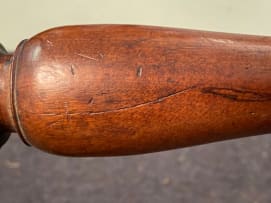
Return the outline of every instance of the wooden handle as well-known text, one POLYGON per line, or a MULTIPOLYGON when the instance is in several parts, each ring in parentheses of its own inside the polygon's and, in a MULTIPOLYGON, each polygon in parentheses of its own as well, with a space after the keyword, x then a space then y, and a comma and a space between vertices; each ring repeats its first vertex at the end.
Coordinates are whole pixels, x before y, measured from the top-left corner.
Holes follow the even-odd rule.
POLYGON ((13 55, 1 55, 1 82, 0 121, 4 129, 18 132, 29 144, 51 153, 72 156, 98 156, 136 154, 170 149, 271 132, 271 38, 266 37, 219 33, 156 27, 121 25, 89 25, 85 26, 70 26, 51 29, 22 42, 13 55))

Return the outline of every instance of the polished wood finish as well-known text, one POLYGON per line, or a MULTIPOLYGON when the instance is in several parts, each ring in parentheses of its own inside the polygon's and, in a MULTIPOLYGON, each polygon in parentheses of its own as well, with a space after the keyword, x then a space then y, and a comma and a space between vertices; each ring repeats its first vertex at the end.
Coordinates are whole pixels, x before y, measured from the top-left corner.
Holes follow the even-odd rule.
POLYGON ((0 130, 0 148, 5 144, 9 137, 9 132, 11 131, 15 131, 14 118, 13 120, 12 113, 11 92, 12 87, 11 86, 12 83, 10 79, 11 79, 11 63, 12 55, 8 54, 4 48, 0 43, 0 99, 0 130))
MULTIPOLYGON (((223 140, 267 133, 271 132, 271 38, 267 37, 219 33, 179 29, 144 26, 118 25, 87 25, 85 26, 68 26, 45 31, 19 44, 12 59, 12 93, 1 90, 1 99, 3 94, 12 94, 12 112, 8 107, 10 101, 1 101, 0 120, 7 130, 17 131, 27 143, 51 153, 72 156, 90 156, 123 155, 151 152, 189 146, 223 140)), ((5 81, 9 73, 7 72, 0 80, 5 81)), ((5 56, 6 60, 11 56, 5 56)))
POLYGON ((12 85, 11 78, 11 63, 12 55, 7 54, 5 55, 0 55, 0 105, 0 118, 1 128, 5 129, 8 131, 15 131, 15 127, 14 120, 12 116, 12 112, 11 93, 11 83, 12 85))

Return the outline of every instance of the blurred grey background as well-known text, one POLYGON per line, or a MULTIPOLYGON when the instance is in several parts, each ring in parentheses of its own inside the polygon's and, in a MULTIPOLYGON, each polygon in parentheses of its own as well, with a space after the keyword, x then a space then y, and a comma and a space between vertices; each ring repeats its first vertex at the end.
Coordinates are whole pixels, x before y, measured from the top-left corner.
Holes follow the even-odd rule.
MULTIPOLYGON (((217 202, 250 202, 254 203, 271 202, 271 136, 266 135, 170 151, 144 155, 108 158, 67 158, 50 155, 32 148, 26 147, 14 133, 9 141, 0 152, 0 202, 7 203, 29 203, 50 202, 55 203, 80 202, 153 202, 157 203, 164 202, 217 202)), ((1 29, 0 40, 8 50, 13 50, 20 41, 48 28, 71 24, 98 24, 103 23, 142 24, 199 29, 218 31, 264 35, 271 35, 270 19, 271 15, 271 1, 265 0, 207 0, 203 1, 195 0, 138 0, 134 1, 122 0, 76 0, 72 1, 64 0, 38 0, 5 1, 0 0, 1 5, 0 20, 1 29)))

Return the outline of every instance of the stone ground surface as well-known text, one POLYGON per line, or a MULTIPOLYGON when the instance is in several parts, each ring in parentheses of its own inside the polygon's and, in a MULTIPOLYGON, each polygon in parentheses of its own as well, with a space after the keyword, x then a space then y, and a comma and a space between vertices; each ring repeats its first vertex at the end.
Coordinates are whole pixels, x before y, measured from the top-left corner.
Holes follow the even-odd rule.
POLYGON ((218 203, 222 202, 243 203, 271 203, 271 136, 267 135, 236 140, 158 153, 136 156, 108 158, 69 158, 50 155, 35 149, 24 146, 15 133, 0 152, 0 202, 7 203, 49 203, 74 203, 123 202, 128 203, 149 202, 160 203, 169 202, 173 203, 178 202, 206 203, 213 202, 218 203))

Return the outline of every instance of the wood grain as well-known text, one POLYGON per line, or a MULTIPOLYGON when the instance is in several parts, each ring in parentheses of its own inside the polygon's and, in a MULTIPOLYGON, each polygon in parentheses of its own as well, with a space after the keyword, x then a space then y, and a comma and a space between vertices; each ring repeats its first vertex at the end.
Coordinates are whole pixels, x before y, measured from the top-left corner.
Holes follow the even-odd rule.
POLYGON ((20 133, 28 143, 48 152, 70 156, 89 156, 122 155, 152 152, 247 136, 262 134, 271 132, 271 38, 267 37, 219 33, 179 29, 144 26, 118 25, 88 25, 84 26, 68 26, 45 31, 20 44, 14 54, 13 69, 13 102, 16 131, 20 133))

